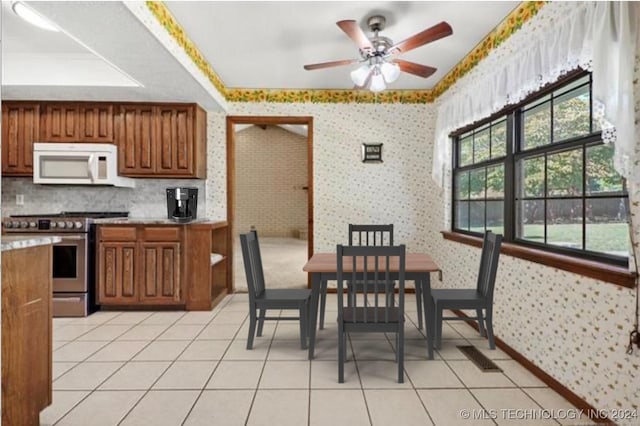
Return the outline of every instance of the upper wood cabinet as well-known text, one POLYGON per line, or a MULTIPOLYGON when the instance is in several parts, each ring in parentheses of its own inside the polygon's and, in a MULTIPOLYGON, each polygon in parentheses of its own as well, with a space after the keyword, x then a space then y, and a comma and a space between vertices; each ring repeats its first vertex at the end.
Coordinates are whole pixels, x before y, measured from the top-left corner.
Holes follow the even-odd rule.
POLYGON ((119 106, 116 116, 116 142, 119 148, 119 173, 125 176, 138 177, 167 177, 204 178, 206 174, 206 113, 196 105, 174 104, 125 104, 119 106))
POLYGON ((33 143, 39 139, 40 107, 38 103, 22 102, 2 103, 2 174, 6 176, 30 176, 33 172, 33 143))
POLYGON ((41 120, 42 126, 41 140, 48 142, 85 142, 110 143, 114 142, 113 131, 113 104, 99 103, 48 102, 43 104, 43 108, 41 120))
POLYGON ((8 101, 2 103, 3 118, 2 135, 3 144, 2 155, 2 173, 6 176, 29 176, 33 174, 33 141, 69 143, 113 143, 118 145, 118 167, 120 175, 134 177, 206 178, 206 112, 195 104, 110 103, 106 102, 38 102, 8 101))

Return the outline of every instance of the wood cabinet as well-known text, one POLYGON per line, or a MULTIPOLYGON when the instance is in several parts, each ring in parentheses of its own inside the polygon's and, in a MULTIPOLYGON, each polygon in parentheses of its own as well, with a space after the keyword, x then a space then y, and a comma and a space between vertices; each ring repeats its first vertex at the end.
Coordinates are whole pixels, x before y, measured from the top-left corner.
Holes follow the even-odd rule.
POLYGON ((119 173, 125 176, 136 177, 179 177, 202 178, 206 177, 206 115, 202 109, 195 105, 189 104, 124 104, 119 106, 116 118, 116 142, 119 148, 119 173))
POLYGON ((52 252, 51 245, 46 245, 5 251, 2 252, 2 376, 2 425, 39 425, 39 412, 52 403, 52 252))
POLYGON ((229 283, 226 234, 226 222, 206 222, 176 226, 172 225, 118 224, 98 226, 98 277, 97 284, 98 304, 116 306, 135 306, 139 305, 170 306, 192 310, 210 310, 227 292, 229 283), (223 256, 223 260, 211 266, 212 248, 223 256))
POLYGON ((29 176, 33 174, 32 146, 34 141, 69 143, 112 143, 118 145, 118 163, 119 173, 124 176, 137 177, 206 178, 206 112, 195 104, 133 103, 89 102, 7 101, 2 103, 3 115, 2 141, 3 176, 29 176))
POLYGON ((98 297, 102 304, 126 304, 138 302, 138 292, 136 286, 136 242, 109 242, 101 243, 99 249, 98 284, 99 292, 98 297))
POLYGON ((29 176, 33 174, 33 143, 39 139, 40 107, 38 103, 22 102, 2 103, 2 174, 5 176, 29 176))
POLYGON ((138 226, 100 226, 98 233, 98 303, 105 305, 169 304, 173 305, 181 303, 181 234, 179 227, 138 226))

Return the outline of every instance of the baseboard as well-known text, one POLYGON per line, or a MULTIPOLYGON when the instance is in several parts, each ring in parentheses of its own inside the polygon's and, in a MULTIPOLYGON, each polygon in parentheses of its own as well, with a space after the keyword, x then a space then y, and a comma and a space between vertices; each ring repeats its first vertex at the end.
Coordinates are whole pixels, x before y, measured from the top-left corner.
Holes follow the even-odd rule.
MULTIPOLYGON (((495 337, 496 346, 502 350, 534 375, 576 407, 584 412, 595 423, 614 425, 617 424, 610 420, 602 417, 602 410, 598 410, 582 398, 573 392, 510 346, 503 341, 499 337, 495 337)), ((476 330, 479 330, 477 322, 473 321, 463 321, 476 330)), ((469 317, 465 313, 460 310, 452 310, 458 317, 469 317)))

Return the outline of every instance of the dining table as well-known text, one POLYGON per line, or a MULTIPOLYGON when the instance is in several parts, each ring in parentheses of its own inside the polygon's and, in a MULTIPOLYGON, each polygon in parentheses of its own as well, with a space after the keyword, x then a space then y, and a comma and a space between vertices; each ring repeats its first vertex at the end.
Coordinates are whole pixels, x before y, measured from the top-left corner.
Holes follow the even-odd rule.
MULTIPOLYGON (((407 253, 405 257, 405 281, 415 281, 416 297, 422 297, 422 302, 425 309, 425 329, 427 337, 427 359, 433 359, 433 346, 435 327, 433 316, 435 308, 431 297, 430 272, 441 272, 438 266, 427 253, 407 253)), ((327 288, 326 281, 337 280, 337 253, 314 253, 303 267, 303 271, 310 273, 312 278, 311 306, 309 312, 309 332, 308 357, 311 361, 314 357, 315 342, 318 319, 318 307, 321 291, 327 288)), ((346 256, 343 260, 343 272, 352 272, 352 261, 346 256)), ((392 274, 399 272, 398 263, 391 262, 390 269, 393 279, 399 279, 392 274)), ((363 263, 356 264, 356 273, 364 273, 363 263)))

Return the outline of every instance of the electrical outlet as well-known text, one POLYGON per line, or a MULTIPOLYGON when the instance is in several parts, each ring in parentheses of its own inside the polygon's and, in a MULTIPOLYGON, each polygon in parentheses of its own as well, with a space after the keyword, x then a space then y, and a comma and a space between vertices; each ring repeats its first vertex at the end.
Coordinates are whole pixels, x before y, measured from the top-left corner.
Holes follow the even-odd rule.
POLYGON ((24 204, 24 194, 16 194, 16 205, 21 206, 25 205, 24 204))

